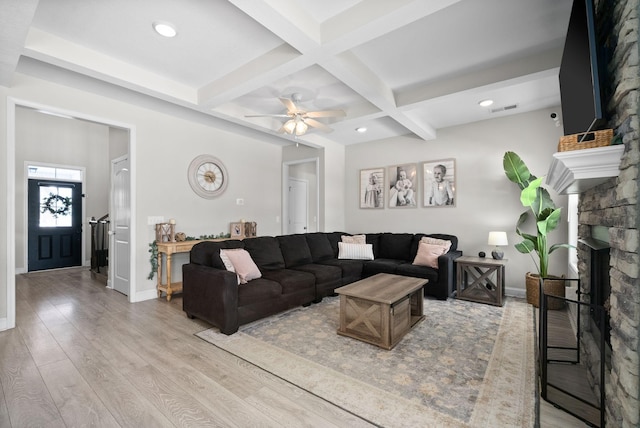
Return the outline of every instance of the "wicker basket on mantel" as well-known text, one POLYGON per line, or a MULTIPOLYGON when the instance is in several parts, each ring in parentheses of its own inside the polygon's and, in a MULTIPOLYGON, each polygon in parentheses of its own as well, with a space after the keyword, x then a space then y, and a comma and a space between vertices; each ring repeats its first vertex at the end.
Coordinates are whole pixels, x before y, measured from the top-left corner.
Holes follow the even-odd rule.
POLYGON ((606 129, 602 130, 587 133, 567 135, 560 138, 558 146, 558 152, 570 151, 584 149, 609 146, 613 138, 613 129, 606 129))

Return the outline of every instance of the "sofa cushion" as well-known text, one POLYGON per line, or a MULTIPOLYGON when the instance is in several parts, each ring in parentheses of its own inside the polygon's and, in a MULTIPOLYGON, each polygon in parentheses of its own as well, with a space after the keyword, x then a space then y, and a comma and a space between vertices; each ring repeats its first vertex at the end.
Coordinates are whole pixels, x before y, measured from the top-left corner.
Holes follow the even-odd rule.
POLYGON ((277 237, 285 264, 285 268, 287 268, 312 263, 313 259, 305 236, 301 234, 280 236, 277 237))
POLYGON ((382 233, 367 233, 366 236, 366 243, 371 244, 373 248, 374 258, 376 258, 380 257, 379 252, 380 244, 379 244, 382 233))
POLYGON ((390 259, 408 261, 414 260, 411 256, 411 247, 414 236, 413 234, 403 233, 385 233, 380 236, 378 257, 385 259, 390 259))
POLYGON ((329 240, 333 253, 333 257, 337 259, 338 253, 338 242, 341 242, 341 239, 342 235, 346 235, 346 233, 342 232, 332 232, 326 234, 328 240, 329 240))
POLYGON ((238 288, 238 306, 245 306, 256 302, 274 299, 280 297, 282 294, 282 288, 280 284, 274 281, 268 280, 263 278, 259 278, 244 284, 240 284, 238 288))
POLYGON ((312 258, 312 262, 317 262, 323 260, 334 258, 334 253, 330 242, 325 233, 318 232, 316 233, 310 233, 305 235, 310 251, 312 258))
POLYGON ((275 270, 263 271, 263 277, 270 280, 277 282, 282 286, 282 294, 297 292, 304 289, 310 289, 315 290, 315 276, 311 273, 290 269, 279 269, 275 270))
POLYGON ((371 244, 363 244, 351 243, 339 242, 338 245, 339 251, 338 255, 338 259, 345 259, 368 260, 373 260, 374 258, 373 252, 371 244))
POLYGON ((335 266, 316 264, 306 264, 308 265, 297 266, 292 269, 310 273, 314 275, 316 279, 316 284, 324 285, 325 284, 340 284, 342 277, 342 271, 339 267, 335 266))
POLYGON ((402 264, 407 262, 403 260, 387 259, 383 259, 379 258, 374 260, 364 262, 363 269, 363 277, 368 277, 380 273, 396 273, 397 267, 402 264))
POLYGON ((224 242, 203 241, 193 246, 190 252, 190 262, 195 264, 213 267, 219 269, 225 269, 225 266, 219 256, 220 249, 225 248, 224 242))
POLYGON ((331 259, 320 261, 319 264, 327 265, 332 266, 336 266, 340 268, 342 272, 342 285, 344 285, 361 279, 363 270, 363 260, 350 260, 342 259, 335 259, 331 259))
POLYGON ((286 266, 281 252, 278 240, 274 237, 265 236, 263 237, 257 237, 243 240, 245 249, 249 252, 253 260, 259 268, 263 275, 266 270, 282 269, 286 266))
MULTIPOLYGON (((396 273, 401 275, 428 279, 431 284, 437 284, 439 276, 438 271, 430 267, 422 266, 415 265, 407 263, 402 264, 397 266, 396 273)), ((425 284, 425 289, 429 289, 429 284, 425 284)))

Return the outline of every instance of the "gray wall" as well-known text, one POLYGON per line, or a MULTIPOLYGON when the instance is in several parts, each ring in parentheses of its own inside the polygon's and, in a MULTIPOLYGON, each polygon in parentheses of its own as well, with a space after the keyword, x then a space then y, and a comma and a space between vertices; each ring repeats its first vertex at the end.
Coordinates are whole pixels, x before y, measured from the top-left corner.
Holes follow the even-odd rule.
MULTIPOLYGON (((438 130, 437 140, 425 142, 411 137, 398 138, 371 144, 350 145, 346 150, 346 179, 345 220, 346 230, 352 232, 402 232, 449 233, 459 237, 459 247, 467 255, 477 255, 480 250, 489 254, 492 248, 487 245, 488 232, 492 230, 507 231, 510 246, 503 249, 508 262, 506 270, 506 286, 511 292, 524 293, 524 280, 526 272, 536 270, 531 258, 516 251, 512 245, 519 241, 515 231, 516 220, 524 210, 519 201, 519 189, 504 176, 502 162, 504 151, 514 151, 521 156, 535 175, 545 176, 563 130, 549 118, 551 112, 560 109, 548 109, 438 130), (418 163, 419 190, 416 208, 359 209, 359 170, 408 163, 418 163), (455 158, 456 174, 456 207, 423 207, 421 162, 455 158)), ((556 204, 565 208, 563 215, 565 220, 551 236, 550 242, 566 242, 567 231, 566 214, 566 197, 557 195, 549 190, 556 204)), ((566 274, 567 250, 560 250, 552 255, 551 273, 566 274)))

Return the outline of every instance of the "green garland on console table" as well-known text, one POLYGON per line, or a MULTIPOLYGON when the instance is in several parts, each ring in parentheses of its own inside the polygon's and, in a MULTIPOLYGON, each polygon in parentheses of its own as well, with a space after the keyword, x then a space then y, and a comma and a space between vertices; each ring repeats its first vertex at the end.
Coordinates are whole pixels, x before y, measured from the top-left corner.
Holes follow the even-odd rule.
MULTIPOLYGON (((158 270, 158 252, 157 241, 155 240, 149 244, 149 248, 148 252, 151 254, 149 259, 151 267, 151 270, 147 278, 147 279, 152 280, 157 272, 158 270)), ((226 239, 231 237, 230 233, 221 233, 217 235, 202 235, 197 238, 188 236, 184 239, 187 241, 197 240, 220 239, 226 239)))

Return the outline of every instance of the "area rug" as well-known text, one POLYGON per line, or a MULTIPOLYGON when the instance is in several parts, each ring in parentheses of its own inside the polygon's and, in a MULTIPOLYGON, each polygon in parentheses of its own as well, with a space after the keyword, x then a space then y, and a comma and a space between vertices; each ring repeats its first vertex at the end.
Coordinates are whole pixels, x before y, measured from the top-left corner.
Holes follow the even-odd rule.
POLYGON ((533 310, 523 300, 507 298, 505 307, 498 307, 453 299, 445 301, 424 299, 425 319, 406 335, 394 349, 389 351, 336 333, 339 320, 339 298, 333 297, 305 308, 299 308, 243 326, 240 331, 230 336, 223 335, 215 328, 198 333, 198 337, 374 424, 387 427, 401 426, 458 427, 530 427, 536 424, 535 356, 533 310))

